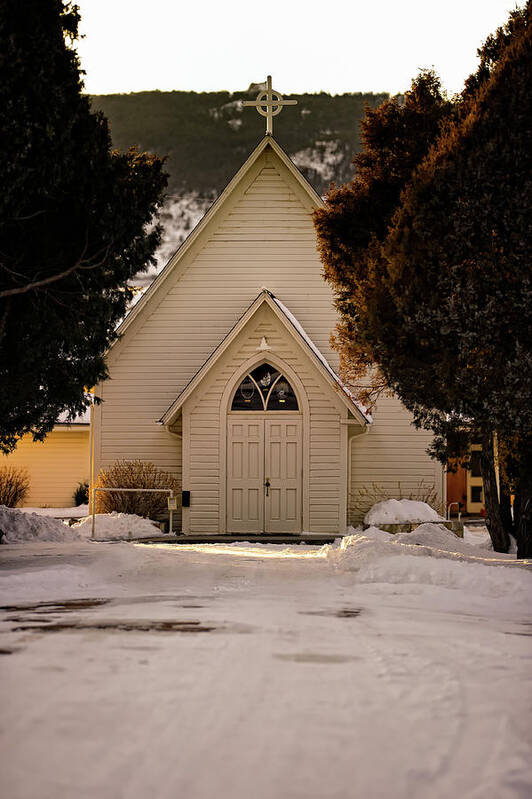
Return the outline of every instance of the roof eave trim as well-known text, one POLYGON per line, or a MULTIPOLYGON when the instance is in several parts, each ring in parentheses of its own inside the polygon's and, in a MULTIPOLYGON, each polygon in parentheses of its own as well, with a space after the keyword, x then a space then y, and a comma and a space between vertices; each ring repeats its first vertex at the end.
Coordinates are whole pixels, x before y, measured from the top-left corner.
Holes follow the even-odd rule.
POLYGON ((108 351, 112 350, 114 345, 118 342, 129 326, 140 313, 172 271, 174 267, 192 247, 205 228, 210 222, 264 150, 270 146, 294 177, 316 206, 323 206, 323 200, 304 177, 282 148, 271 135, 265 135, 258 144, 234 176, 216 199, 196 226, 173 254, 159 274, 148 287, 137 303, 133 306, 117 329, 117 338, 110 346, 108 351))
POLYGON ((160 419, 158 423, 166 426, 173 423, 179 411, 186 400, 198 385, 214 363, 223 353, 245 325, 252 317, 264 299, 265 292, 263 290, 255 299, 222 340, 218 344, 174 401, 160 419))
POLYGON ((90 429, 90 422, 69 423, 65 422, 56 422, 52 429, 55 431, 67 431, 83 429, 90 429))
POLYGON ((254 314, 262 303, 266 302, 279 319, 284 323, 286 327, 304 347, 305 351, 310 352, 312 360, 326 380, 333 381, 338 389, 338 396, 358 420, 362 426, 372 423, 371 416, 364 414, 344 386, 340 379, 329 365, 325 366, 317 355, 318 348, 313 344, 309 344, 310 339, 307 335, 303 335, 284 310, 285 306, 267 289, 263 289, 225 337, 218 345, 163 415, 157 422, 162 425, 167 426, 174 422, 183 405, 218 359, 225 351, 254 314))
POLYGON ((367 411, 343 382, 339 376, 332 368, 317 346, 313 342, 294 315, 289 310, 276 296, 270 293, 271 298, 276 306, 290 325, 297 333, 299 337, 311 351, 321 370, 326 373, 328 378, 332 379, 341 393, 341 396, 347 400, 349 410, 355 414, 364 425, 368 424, 372 424, 372 419, 371 414, 367 411))

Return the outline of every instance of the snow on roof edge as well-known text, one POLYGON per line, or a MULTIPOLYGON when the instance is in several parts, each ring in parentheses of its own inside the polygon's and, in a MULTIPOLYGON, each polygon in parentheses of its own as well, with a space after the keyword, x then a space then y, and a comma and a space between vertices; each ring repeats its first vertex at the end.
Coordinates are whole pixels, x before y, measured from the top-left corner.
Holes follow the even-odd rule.
POLYGON ((68 412, 64 412, 59 415, 55 422, 55 425, 65 425, 69 426, 76 425, 90 425, 90 406, 85 409, 85 411, 81 414, 74 416, 76 417, 70 418, 68 416, 68 412))
POLYGON ((372 417, 365 406, 359 402, 349 388, 344 384, 293 314, 288 309, 268 288, 262 287, 260 292, 223 338, 217 345, 174 400, 157 421, 158 424, 168 424, 165 420, 174 410, 183 396, 216 355, 221 349, 233 331, 241 325, 246 316, 259 302, 264 295, 268 296, 314 354, 344 394, 368 424, 372 424, 372 417))
POLYGON ((308 335, 297 319, 282 302, 271 291, 267 290, 266 291, 277 306, 290 322, 317 357, 337 384, 363 416, 368 423, 372 424, 372 417, 367 408, 360 402, 332 368, 324 356, 308 335))

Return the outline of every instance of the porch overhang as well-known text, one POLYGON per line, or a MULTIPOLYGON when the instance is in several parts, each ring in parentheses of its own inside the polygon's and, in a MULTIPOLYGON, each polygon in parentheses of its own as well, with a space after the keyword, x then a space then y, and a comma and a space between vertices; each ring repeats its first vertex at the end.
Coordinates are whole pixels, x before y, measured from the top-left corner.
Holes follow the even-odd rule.
POLYGON ((324 356, 306 333, 296 318, 282 302, 268 289, 264 288, 249 307, 196 373, 187 385, 157 422, 168 428, 175 422, 184 404, 261 306, 267 304, 289 334, 306 353, 318 370, 338 396, 359 425, 364 426, 372 423, 371 416, 366 408, 358 402, 352 393, 329 364, 324 356))

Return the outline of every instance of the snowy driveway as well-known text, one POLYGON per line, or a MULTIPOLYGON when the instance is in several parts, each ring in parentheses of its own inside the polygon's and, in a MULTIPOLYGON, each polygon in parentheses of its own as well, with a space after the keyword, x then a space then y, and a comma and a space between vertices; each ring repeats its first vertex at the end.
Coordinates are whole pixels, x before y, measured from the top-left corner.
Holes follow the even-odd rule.
MULTIPOLYGON (((357 580, 357 573, 341 571, 318 548, 235 547, 180 550, 174 547, 75 543, 2 546, 0 567, 1 621, 2 761, 0 791, 7 799, 201 799, 418 798, 524 799, 532 794, 532 614, 506 596, 496 598, 433 584, 357 580), (84 598, 112 600, 99 603, 71 601, 84 598)), ((503 568, 452 564, 491 572, 503 568)))

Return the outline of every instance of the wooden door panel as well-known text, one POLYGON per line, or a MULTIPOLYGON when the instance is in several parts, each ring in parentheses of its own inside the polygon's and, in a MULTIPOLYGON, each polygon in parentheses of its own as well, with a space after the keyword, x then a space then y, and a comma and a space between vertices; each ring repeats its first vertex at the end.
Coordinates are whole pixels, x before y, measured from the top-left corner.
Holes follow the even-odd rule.
POLYGON ((282 466, 282 462, 281 441, 270 441, 270 460, 268 474, 270 481, 273 479, 281 479, 283 471, 282 466))
POLYGON ((244 445, 242 441, 233 441, 230 448, 231 466, 231 471, 233 479, 241 479, 243 475, 243 449, 244 445))
POLYGON ((296 420, 265 420, 265 461, 264 474, 270 481, 269 496, 265 496, 265 531, 273 533, 301 532, 302 502, 302 421, 300 417, 296 420))
POLYGON ((288 532, 297 533, 301 531, 302 506, 302 419, 237 419, 228 416, 227 436, 227 531, 248 533, 275 532, 283 533, 288 532), (267 495, 264 484, 268 476, 270 485, 267 495))
POLYGON ((228 449, 227 466, 227 532, 261 533, 264 529, 264 421, 255 419, 235 420, 229 417, 227 428, 227 445, 228 449))
POLYGON ((300 456, 300 450, 301 442, 297 441, 286 441, 286 455, 285 478, 294 480, 298 479, 298 470, 301 471, 300 456))
MULTIPOLYGON (((278 488, 269 488, 269 495, 266 499, 269 503, 269 519, 277 522, 281 520, 281 490, 278 488)), ((270 480, 272 479, 270 476, 270 480)))
POLYGON ((239 488, 233 488, 231 492, 232 506, 232 518, 236 520, 242 520, 243 508, 243 489, 239 488))
POLYGON ((263 504, 263 487, 261 484, 260 488, 248 488, 247 493, 247 508, 248 518, 250 521, 262 524, 263 510, 262 512, 263 504))
POLYGON ((299 509, 298 506, 298 490, 291 488, 286 488, 286 517, 287 521, 297 522, 299 509))

